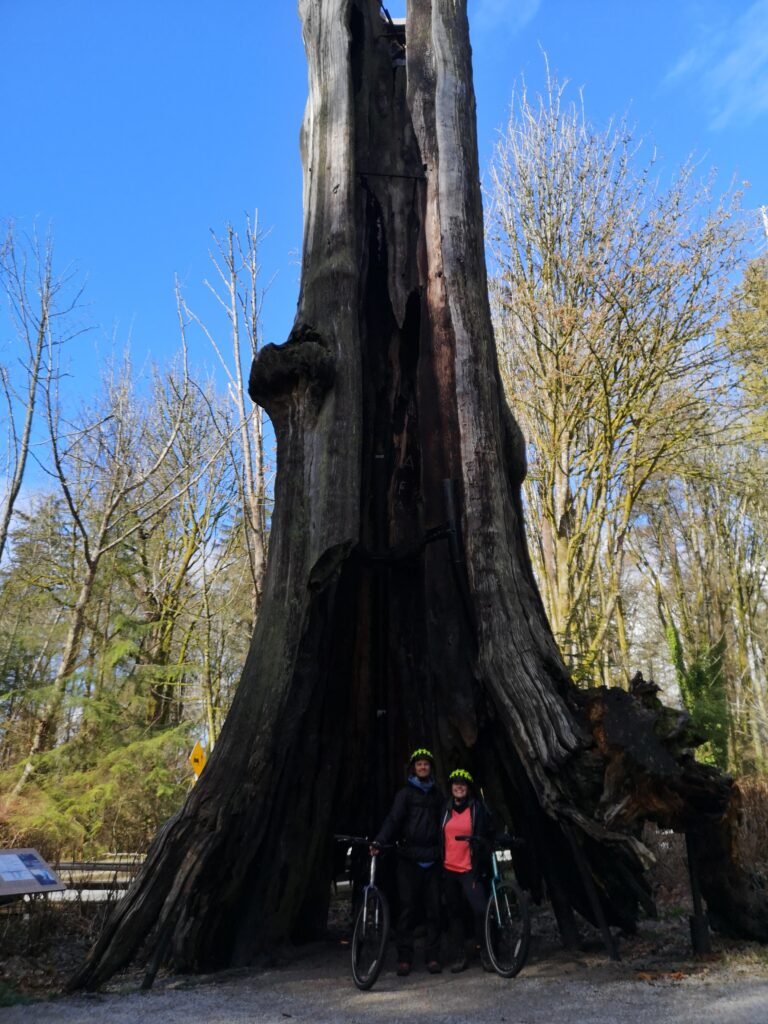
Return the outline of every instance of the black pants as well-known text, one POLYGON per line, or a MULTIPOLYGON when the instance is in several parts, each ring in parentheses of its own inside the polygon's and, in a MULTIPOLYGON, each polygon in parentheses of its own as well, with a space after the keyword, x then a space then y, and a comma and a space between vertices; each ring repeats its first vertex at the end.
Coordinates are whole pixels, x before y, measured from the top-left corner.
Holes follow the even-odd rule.
POLYGON ((487 895, 483 883, 473 878, 472 872, 461 873, 443 870, 443 889, 448 919, 448 931, 451 955, 457 959, 461 958, 465 951, 464 922, 464 909, 467 904, 472 912, 474 942, 482 949, 484 945, 484 924, 487 895))
POLYGON ((426 926, 426 937, 425 958, 427 962, 439 959, 440 925, 440 866, 437 861, 429 867, 423 869, 418 863, 399 857, 397 867, 397 880, 400 905, 397 929, 397 960, 412 963, 414 954, 413 932, 418 918, 418 908, 422 908, 426 926))

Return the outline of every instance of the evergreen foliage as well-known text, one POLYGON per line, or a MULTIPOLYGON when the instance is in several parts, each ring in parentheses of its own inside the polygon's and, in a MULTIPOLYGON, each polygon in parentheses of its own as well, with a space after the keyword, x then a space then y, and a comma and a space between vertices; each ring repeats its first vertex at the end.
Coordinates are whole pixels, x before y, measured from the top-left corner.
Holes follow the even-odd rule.
POLYGON ((729 740, 730 726, 725 673, 724 669, 725 641, 722 637, 714 647, 696 651, 690 664, 686 665, 678 632, 671 622, 667 628, 667 636, 672 660, 675 667, 679 689, 686 710, 690 713, 694 728, 708 738, 707 742, 697 749, 697 757, 726 771, 729 764, 729 740))

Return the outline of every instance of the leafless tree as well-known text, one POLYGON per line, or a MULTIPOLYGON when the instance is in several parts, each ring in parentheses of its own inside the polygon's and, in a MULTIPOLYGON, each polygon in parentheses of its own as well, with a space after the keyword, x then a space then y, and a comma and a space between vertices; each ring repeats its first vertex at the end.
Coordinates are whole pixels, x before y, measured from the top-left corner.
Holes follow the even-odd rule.
POLYGON ((172 451, 182 420, 186 414, 188 383, 185 359, 176 400, 175 417, 166 436, 158 440, 151 428, 152 419, 142 414, 141 405, 134 393, 131 368, 128 359, 104 380, 104 396, 77 422, 63 422, 56 385, 57 365, 55 352, 49 352, 44 393, 53 474, 73 523, 77 543, 78 585, 67 615, 67 632, 51 689, 51 696, 40 711, 28 757, 11 795, 17 798, 34 773, 36 756, 53 744, 68 685, 79 661, 88 608, 100 566, 107 555, 140 530, 147 519, 161 515, 164 508, 175 499, 179 488, 187 484, 187 478, 180 473, 167 481, 163 500, 146 505, 146 484, 158 473, 172 451))
POLYGON ((618 669, 628 684, 631 666, 621 596, 627 544, 644 488, 691 449, 705 447, 722 427, 728 392, 727 352, 714 333, 727 307, 731 276, 741 257, 742 224, 738 217, 738 196, 728 195, 713 204, 708 185, 695 182, 696 167, 686 164, 666 190, 654 179, 655 159, 640 162, 639 145, 625 121, 597 132, 579 105, 565 101, 566 86, 549 77, 545 96, 531 101, 524 88, 516 93, 507 127, 498 144, 492 166, 489 235, 495 263, 491 285, 505 389, 527 440, 530 469, 523 489, 531 528, 533 561, 553 630, 573 669, 588 679, 606 682, 604 654, 611 632, 619 642, 618 669))
POLYGON ((19 497, 29 457, 41 386, 51 384, 45 373, 45 351, 59 346, 79 332, 71 322, 82 292, 72 288, 72 274, 56 275, 53 264, 53 244, 49 235, 43 241, 34 233, 26 238, 20 238, 10 223, 0 248, 0 288, 5 296, 10 324, 14 331, 14 345, 20 353, 10 351, 18 370, 0 364, 0 385, 7 414, 7 436, 5 457, 1 465, 4 491, 0 508, 0 562, 5 550, 15 506, 19 497))
POLYGON ((226 225, 223 239, 212 233, 215 249, 209 254, 218 281, 205 283, 226 317, 228 338, 226 347, 217 331, 191 310, 182 299, 185 315, 197 324, 209 342, 226 377, 228 394, 236 419, 230 446, 232 460, 240 481, 239 505, 244 524, 244 535, 252 597, 252 625, 256 620, 261 600, 266 562, 268 531, 267 454, 265 444, 265 417, 262 409, 252 403, 247 395, 244 368, 257 356, 261 343, 261 316, 266 290, 261 284, 258 251, 262 239, 257 214, 246 219, 245 238, 241 238, 230 223, 226 225))

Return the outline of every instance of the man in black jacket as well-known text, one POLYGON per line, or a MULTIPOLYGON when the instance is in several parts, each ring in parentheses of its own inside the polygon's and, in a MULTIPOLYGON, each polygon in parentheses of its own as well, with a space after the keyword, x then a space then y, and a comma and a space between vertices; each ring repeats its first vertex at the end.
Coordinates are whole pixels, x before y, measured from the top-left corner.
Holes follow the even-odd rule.
POLYGON ((405 976, 411 972, 414 951, 413 936, 418 904, 422 901, 426 923, 426 940, 425 957, 429 973, 439 973, 442 969, 439 957, 440 927, 441 821, 444 799, 433 779, 434 756, 426 748, 417 748, 411 756, 408 782, 396 795, 392 807, 372 845, 371 853, 378 853, 377 846, 399 841, 397 871, 397 878, 400 906, 397 929, 398 975, 405 976))

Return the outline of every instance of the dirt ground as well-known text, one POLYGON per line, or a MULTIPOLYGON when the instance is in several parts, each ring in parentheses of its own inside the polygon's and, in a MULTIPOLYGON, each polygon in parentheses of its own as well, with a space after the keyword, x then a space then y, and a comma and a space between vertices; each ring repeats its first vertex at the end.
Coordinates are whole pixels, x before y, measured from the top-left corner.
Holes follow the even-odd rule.
POLYGON ((0 1021, 17 1024, 126 1024, 146 1020, 156 1024, 218 1024, 308 1022, 440 1024, 550 1024, 572 1018, 580 1024, 700 1024, 703 1018, 722 1024, 768 1024, 768 946, 713 938, 713 953, 704 959, 691 956, 687 909, 667 900, 661 919, 643 921, 636 936, 619 936, 620 963, 609 961, 596 933, 584 925, 584 948, 573 954, 561 950, 549 909, 534 908, 531 952, 528 964, 516 979, 508 980, 484 973, 477 964, 462 974, 428 975, 419 962, 409 978, 396 978, 394 948, 390 948, 386 968, 372 992, 358 993, 351 980, 342 920, 325 941, 287 951, 257 968, 205 977, 159 976, 151 992, 141 993, 142 970, 140 965, 118 976, 96 995, 62 995, 63 985, 88 945, 93 921, 58 935, 50 907, 33 926, 24 955, 7 956, 0 969, 0 1021))

